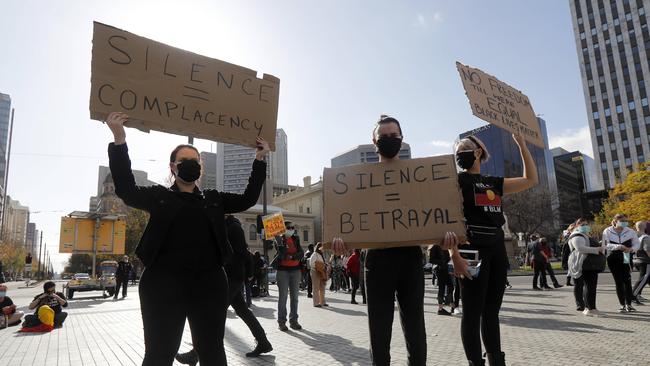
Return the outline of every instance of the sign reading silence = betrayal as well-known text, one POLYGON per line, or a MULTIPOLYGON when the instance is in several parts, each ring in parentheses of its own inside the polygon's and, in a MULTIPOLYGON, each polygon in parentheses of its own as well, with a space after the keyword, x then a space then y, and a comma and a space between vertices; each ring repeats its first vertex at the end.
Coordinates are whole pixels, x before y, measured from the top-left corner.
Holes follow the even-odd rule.
POLYGON ((520 134, 529 142, 543 149, 545 146, 539 123, 531 105, 529 98, 520 91, 490 75, 478 69, 467 66, 457 61, 457 68, 474 115, 496 126, 516 134, 520 134))
POLYGON ((462 203, 453 154, 419 159, 399 160, 387 163, 364 164, 335 168, 326 168, 323 175, 324 189, 324 239, 330 242, 335 237, 341 237, 348 246, 358 248, 403 246, 407 245, 440 243, 446 231, 453 231, 460 237, 464 237, 465 229, 462 203))
POLYGON ((110 112, 119 111, 127 113, 131 118, 125 125, 147 132, 153 130, 254 147, 258 136, 264 137, 274 151, 279 97, 279 78, 266 74, 259 80, 256 71, 172 47, 95 21, 93 38, 90 113, 92 119, 104 121, 110 112))

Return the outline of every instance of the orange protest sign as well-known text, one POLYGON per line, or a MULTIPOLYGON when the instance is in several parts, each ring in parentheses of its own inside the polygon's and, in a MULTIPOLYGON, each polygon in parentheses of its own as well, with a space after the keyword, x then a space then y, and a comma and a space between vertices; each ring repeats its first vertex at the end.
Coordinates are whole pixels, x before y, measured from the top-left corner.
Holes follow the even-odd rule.
POLYGON ((286 232, 286 228, 284 223, 284 219, 282 213, 278 213, 262 217, 265 234, 265 239, 270 240, 277 236, 284 234, 286 232))

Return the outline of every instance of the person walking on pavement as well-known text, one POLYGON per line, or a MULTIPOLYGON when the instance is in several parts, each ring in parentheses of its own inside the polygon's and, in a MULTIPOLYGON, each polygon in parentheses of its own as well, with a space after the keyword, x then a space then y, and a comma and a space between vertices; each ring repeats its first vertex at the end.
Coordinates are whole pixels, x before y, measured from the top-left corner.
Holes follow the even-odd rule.
POLYGON ((563 287, 557 280, 553 269, 550 260, 553 256, 552 252, 549 246, 546 238, 540 238, 540 244, 546 260, 545 265, 546 263, 546 271, 549 275, 554 285, 555 289, 563 287))
POLYGON ((360 265, 360 249, 354 249, 352 255, 348 258, 347 265, 347 269, 351 282, 352 291, 351 292, 351 304, 358 304, 356 300, 356 294, 359 287, 360 265))
POLYGON ((505 366, 505 356, 501 348, 499 314, 504 295, 508 261, 502 227, 505 223, 501 202, 501 196, 526 190, 538 184, 537 169, 523 136, 513 134, 513 138, 519 148, 523 167, 523 176, 514 178, 494 177, 481 174, 481 164, 489 159, 489 154, 483 142, 471 135, 458 141, 455 147, 457 165, 463 170, 458 175, 459 184, 463 195, 463 205, 466 222, 469 248, 477 250, 481 263, 480 270, 475 278, 459 272, 455 269, 455 276, 460 277, 463 308, 461 326, 461 337, 466 356, 470 365, 484 365, 481 343, 481 334, 490 366, 505 366))
POLYGON ((128 115, 118 112, 108 114, 106 121, 115 138, 108 148, 110 170, 115 184, 115 194, 129 206, 147 211, 151 216, 135 253, 146 267, 140 279, 139 294, 144 331, 145 349, 143 366, 170 366, 179 347, 187 318, 191 329, 193 343, 196 348, 200 362, 204 365, 226 365, 227 361, 223 341, 227 308, 229 304, 227 279, 222 265, 232 256, 232 248, 227 239, 224 215, 247 210, 255 204, 260 195, 266 176, 266 164, 264 159, 270 150, 269 144, 261 138, 257 138, 257 147, 248 184, 243 194, 226 193, 213 190, 200 190, 197 185, 202 170, 199 151, 193 145, 178 145, 170 155, 169 169, 175 183, 169 188, 158 185, 147 187, 137 186, 131 168, 124 125, 129 119, 128 115), (174 291, 174 305, 169 307, 170 291, 174 291))
POLYGON ((650 222, 646 221, 637 221, 635 227, 636 227, 637 235, 639 235, 640 246, 637 252, 634 261, 635 266, 639 271, 639 277, 633 288, 633 297, 637 305, 642 305, 643 298, 641 296, 641 292, 645 286, 650 280, 650 222))
POLYGON ((568 261, 568 270, 570 275, 574 280, 574 294, 577 311, 582 311, 585 316, 599 317, 601 313, 597 310, 596 301, 598 274, 604 269, 605 263, 604 255, 606 248, 588 235, 591 231, 589 223, 586 219, 580 218, 575 223, 573 232, 570 236, 568 242, 571 251, 568 261), (601 262, 600 266, 597 262, 601 262))
MULTIPOLYGON (((422 251, 419 246, 389 246, 384 248, 367 250, 365 261, 365 276, 371 355, 373 365, 391 365, 390 349, 395 305, 395 299, 397 299, 409 365, 425 365, 427 357, 426 333, 424 318, 424 279, 422 251)), ((399 121, 392 117, 382 115, 372 131, 372 140, 376 147, 381 163, 397 161, 402 144, 403 134, 399 121)), ((343 238, 338 237, 332 239, 332 248, 335 254, 340 255, 347 253, 348 249, 343 238)), ((456 236, 448 232, 442 244, 445 250, 459 243, 456 236)), ((459 269, 468 267, 459 255, 452 258, 459 269)))
POLYGON ((300 245, 300 239, 295 228, 291 222, 285 222, 287 233, 280 238, 280 242, 277 246, 277 255, 272 262, 277 271, 276 278, 279 292, 278 301, 278 323, 280 331, 289 331, 286 325, 287 319, 287 312, 286 305, 288 294, 290 297, 290 304, 289 323, 292 330, 301 330, 302 328, 298 321, 299 286, 301 277, 300 265, 304 252, 300 245))
POLYGON ((127 295, 127 290, 129 282, 129 277, 133 269, 131 263, 129 263, 129 258, 126 254, 119 263, 118 261, 118 265, 115 276, 116 280, 116 284, 114 292, 114 300, 117 300, 119 291, 122 285, 122 298, 125 298, 127 295))
POLYGON ((570 246, 568 244, 568 239, 574 230, 575 224, 573 223, 568 226, 568 228, 562 233, 562 241, 563 243, 561 252, 562 254, 562 258, 561 262, 563 270, 567 270, 566 281, 566 286, 573 286, 571 283, 571 277, 568 271, 568 259, 571 252, 570 246))
MULTIPOLYGON (((267 337, 263 328, 246 303, 242 290, 246 278, 251 276, 253 271, 252 263, 250 257, 244 231, 239 220, 232 215, 228 215, 225 219, 229 241, 233 249, 233 254, 231 259, 225 266, 225 270, 228 278, 230 307, 231 306, 238 317, 244 321, 255 338, 257 344, 254 350, 246 354, 247 357, 257 357, 265 353, 271 352, 273 348, 267 337)), ((175 355, 176 360, 184 364, 188 364, 194 366, 199 361, 197 351, 193 349, 189 352, 175 355)))
POLYGON ((619 309, 619 313, 634 312, 637 310, 632 305, 632 300, 633 296, 632 292, 631 275, 631 255, 637 251, 640 247, 639 239, 635 231, 628 227, 628 220, 626 214, 616 214, 612 221, 612 225, 604 230, 602 237, 609 253, 607 259, 607 263, 611 273, 615 281, 617 297, 621 306, 619 309))
POLYGON ((548 259, 542 248, 541 239, 537 239, 533 242, 531 252, 533 259, 534 276, 533 277, 533 290, 551 289, 548 285, 546 277, 546 273, 547 263, 548 259), (538 285, 538 278, 539 280, 539 288, 538 285))
POLYGON ((452 281, 455 279, 449 272, 448 264, 451 260, 451 257, 448 251, 444 251, 438 246, 433 245, 430 249, 429 254, 429 263, 435 266, 435 272, 438 282, 438 307, 437 314, 447 316, 452 315, 458 304, 458 299, 456 299, 454 295, 459 295, 460 291, 454 291, 455 286, 452 281), (447 311, 443 306, 448 303, 452 304, 451 312, 447 311))
POLYGON ((313 303, 314 307, 325 307, 330 306, 326 303, 325 296, 325 288, 327 280, 327 265, 325 261, 325 257, 322 251, 323 245, 319 242, 316 247, 310 258, 310 274, 313 286, 313 303))
POLYGON ((311 275, 309 258, 310 258, 314 251, 314 245, 309 243, 308 249, 304 256, 302 266, 304 270, 303 277, 305 284, 306 282, 307 294, 308 299, 313 297, 313 285, 311 275))

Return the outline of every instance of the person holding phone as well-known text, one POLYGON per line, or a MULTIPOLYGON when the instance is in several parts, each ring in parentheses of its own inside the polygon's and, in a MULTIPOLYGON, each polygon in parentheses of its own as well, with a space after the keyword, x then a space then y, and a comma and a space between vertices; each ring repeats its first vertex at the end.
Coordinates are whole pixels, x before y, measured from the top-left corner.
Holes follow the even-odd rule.
MULTIPOLYGON (((463 304, 461 327, 461 337, 466 356, 470 365, 484 365, 485 361, 482 356, 481 337, 482 332, 489 365, 505 365, 505 354, 501 351, 499 315, 506 284, 508 260, 506 252, 502 227, 506 223, 502 210, 501 199, 503 195, 522 191, 536 185, 538 181, 536 166, 523 138, 519 135, 512 135, 519 148, 524 167, 523 176, 515 178, 494 177, 481 174, 481 164, 489 159, 489 154, 483 142, 471 135, 458 141, 455 146, 456 162, 462 170, 457 176, 462 193, 469 245, 464 248, 478 251, 480 263, 480 270, 470 270, 472 277, 455 270, 455 275, 461 279, 461 297, 463 304)), ((459 250, 452 247, 452 257, 459 250)))

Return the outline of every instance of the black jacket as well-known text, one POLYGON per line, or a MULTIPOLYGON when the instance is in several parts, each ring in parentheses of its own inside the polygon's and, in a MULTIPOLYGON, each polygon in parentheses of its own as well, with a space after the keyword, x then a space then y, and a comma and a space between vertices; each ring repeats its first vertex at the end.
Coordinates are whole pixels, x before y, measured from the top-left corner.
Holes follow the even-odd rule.
MULTIPOLYGON (((159 185, 148 187, 137 186, 131 170, 131 165, 126 144, 118 145, 110 143, 108 149, 110 169, 115 186, 115 193, 129 206, 147 211, 151 216, 136 250, 136 254, 146 267, 151 266, 155 261, 161 247, 165 242, 169 229, 181 206, 181 200, 176 193, 169 188, 159 185)), ((227 238, 225 223, 225 214, 244 211, 256 204, 266 177, 266 162, 254 160, 251 174, 247 188, 243 194, 237 194, 208 190, 203 191, 204 207, 206 215, 209 219, 220 257, 222 263, 228 260, 232 254, 232 249, 227 238)))
POLYGON ((228 276, 229 283, 238 282, 243 282, 246 277, 252 277, 252 262, 251 257, 246 240, 244 231, 239 220, 233 216, 226 216, 226 225, 228 238, 233 250, 233 255, 230 261, 225 265, 225 269, 228 276))
POLYGON ((120 261, 119 263, 118 261, 118 266, 116 272, 116 278, 123 279, 128 279, 131 271, 132 270, 132 266, 130 262, 128 262, 120 261))

